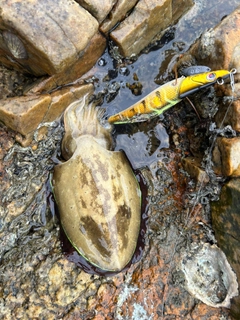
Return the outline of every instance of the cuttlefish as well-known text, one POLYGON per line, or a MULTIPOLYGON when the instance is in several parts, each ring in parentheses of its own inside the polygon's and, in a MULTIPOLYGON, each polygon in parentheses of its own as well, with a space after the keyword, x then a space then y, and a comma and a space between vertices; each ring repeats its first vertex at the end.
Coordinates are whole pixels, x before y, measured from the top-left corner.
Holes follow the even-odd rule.
POLYGON ((103 270, 116 272, 122 270, 131 260, 135 251, 139 234, 141 215, 141 190, 126 155, 121 151, 113 151, 113 142, 111 133, 112 127, 108 124, 105 128, 101 123, 101 113, 91 104, 87 103, 87 96, 79 101, 72 103, 66 110, 64 116, 65 133, 62 143, 62 154, 66 161, 55 166, 52 181, 54 195, 59 209, 61 225, 71 243, 80 255, 93 265, 103 270))

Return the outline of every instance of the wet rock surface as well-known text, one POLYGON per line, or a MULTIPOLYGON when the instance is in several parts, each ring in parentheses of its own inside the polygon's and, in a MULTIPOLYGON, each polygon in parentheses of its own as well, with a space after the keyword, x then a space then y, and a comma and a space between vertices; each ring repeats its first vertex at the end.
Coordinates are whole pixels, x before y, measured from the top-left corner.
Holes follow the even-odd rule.
POLYGON ((201 167, 202 160, 197 158, 192 157, 188 157, 183 159, 183 165, 185 170, 187 171, 191 178, 192 178, 198 182, 198 183, 202 183, 207 184, 205 183, 209 182, 209 178, 207 174, 201 167))
POLYGON ((167 0, 160 2, 156 1, 146 2, 142 0, 136 4, 137 1, 112 1, 108 0, 100 1, 88 0, 70 1, 57 3, 53 0, 49 0, 42 5, 37 1, 26 1, 24 5, 14 1, 9 0, 3 2, 0 20, 0 37, 1 63, 6 66, 38 76, 63 73, 73 65, 77 64, 77 70, 85 64, 80 62, 91 53, 95 58, 91 65, 91 58, 81 74, 75 70, 70 71, 75 80, 91 68, 102 53, 96 41, 90 41, 98 33, 99 23, 102 23, 100 31, 106 33, 120 21, 122 21, 132 8, 136 5, 136 9, 122 22, 128 27, 121 32, 122 36, 114 34, 112 36, 123 49, 125 55, 137 54, 150 42, 155 35, 181 16, 185 12, 192 6, 192 0, 174 2, 167 0), (143 39, 139 42, 140 33, 143 39), (181 5, 182 10, 176 10, 181 5), (134 32, 137 27, 138 33, 134 32), (87 49, 90 45, 92 50, 87 49), (123 35, 125 39, 120 39, 123 35))
MULTIPOLYGON (((219 108, 217 113, 214 118, 217 124, 213 124, 212 130, 215 131, 212 159, 213 163, 213 169, 217 174, 232 178, 229 182, 225 184, 222 190, 219 202, 214 202, 211 207, 212 211, 213 226, 220 248, 222 248, 236 273, 239 281, 239 273, 236 259, 239 259, 239 241, 233 226, 239 227, 239 223, 235 213, 239 211, 239 184, 238 182, 239 172, 239 98, 240 94, 239 87, 239 22, 239 6, 233 13, 227 17, 216 27, 205 32, 201 37, 192 47, 190 51, 199 64, 206 64, 214 69, 224 68, 230 70, 234 68, 236 73, 234 80, 230 78, 230 83, 217 90, 219 108)), ((239 315, 239 297, 233 299, 231 308, 231 312, 234 318, 238 319, 239 315)), ((190 174, 195 170, 194 166, 185 167, 190 174)))
MULTIPOLYGON (((213 202, 211 206, 212 214, 213 227, 215 231, 218 242, 220 246, 225 253, 228 259, 235 271, 239 280, 240 275, 239 264, 239 254, 240 256, 239 247, 239 228, 240 224, 239 219, 239 210, 240 188, 240 183, 239 178, 235 178, 237 179, 232 179, 227 183, 223 186, 221 193, 219 202, 213 202)), ((235 318, 238 319, 240 315, 239 310, 239 297, 236 297, 232 305, 231 310, 235 318)))
POLYGON ((130 16, 118 27, 111 33, 111 37, 117 44, 120 48, 120 52, 125 56, 131 56, 131 54, 136 54, 140 52, 148 43, 148 39, 152 38, 156 35, 159 30, 164 29, 168 26, 171 20, 171 1, 169 0, 161 1, 160 3, 153 1, 146 1, 142 0, 138 2, 130 16), (137 40, 135 36, 136 32, 139 35, 137 40), (162 18, 160 23, 160 15, 161 16, 162 18), (161 27, 157 25, 161 23, 161 27))
MULTIPOLYGON (((103 52, 106 46, 106 38, 98 32, 99 24, 92 15, 98 13, 98 20, 103 20, 115 4, 115 1, 106 1, 102 3, 91 1, 81 1, 81 5, 88 9, 91 14, 73 1, 56 4, 53 0, 43 4, 36 2, 27 2, 23 5, 10 1, 5 2, 1 12, 0 31, 0 49, 2 53, 0 61, 7 66, 38 76, 47 74, 52 76, 43 79, 39 79, 30 85, 27 78, 22 88, 18 85, 18 94, 23 93, 30 96, 17 99, 6 99, 2 101, 1 119, 7 126, 25 136, 23 144, 27 144, 33 131, 41 121, 50 121, 51 117, 45 116, 48 109, 52 109, 50 93, 64 85, 68 85, 75 82, 91 68, 103 52), (45 92, 46 96, 37 97, 37 95, 45 92), (33 120, 31 111, 37 115, 33 120), (36 10, 42 14, 35 15, 36 10), (57 15, 58 22, 54 21, 57 15)), ((135 4, 130 2, 127 6, 125 2, 120 4, 119 13, 111 20, 111 24, 117 22, 135 4)), ((151 18, 155 11, 161 12, 164 8, 158 7, 154 1, 147 11, 151 18)), ((142 28, 146 38, 144 46, 151 41, 153 34, 149 34, 142 28)), ((58 109, 55 113, 55 119, 64 109, 63 98, 58 109)), ((154 26, 154 34, 160 30, 160 26, 152 21, 150 25, 154 26)), ((118 12, 117 4, 114 12, 118 12)), ((56 111, 56 103, 54 102, 54 107, 56 111)), ((130 43, 125 43, 128 48, 130 43)), ((170 1, 168 5, 170 11, 170 1)), ((9 93, 7 97, 13 95, 9 93)), ((75 95, 76 100, 79 95, 75 95)))
POLYGON ((201 64, 210 66, 214 71, 220 68, 227 69, 227 70, 233 67, 232 59, 236 61, 233 54, 237 48, 239 36, 239 8, 235 9, 235 13, 224 18, 222 22, 217 26, 207 31, 203 34, 198 42, 191 48, 190 52, 197 57, 199 63, 201 64))
MULTIPOLYGON (((119 47, 121 53, 125 56, 130 56, 134 54, 138 54, 141 50, 149 44, 149 39, 153 39, 156 34, 165 29, 173 21, 172 2, 171 0, 167 0, 159 1, 152 0, 150 1, 140 0, 135 7, 133 11, 124 21, 124 22, 113 31, 112 31, 110 35, 112 39, 116 42, 119 47), (138 35, 136 39, 136 34, 138 35)), ((191 6, 192 3, 188 2, 189 7, 181 6, 184 11, 191 6)), ((181 10, 178 13, 178 18, 183 13, 181 10)), ((174 17, 176 20, 176 11, 174 17)))
POLYGON ((100 27, 100 30, 105 33, 106 33, 112 29, 117 23, 118 22, 123 20, 128 12, 131 10, 138 1, 139 0, 132 0, 126 1, 128 0, 125 0, 121 1, 117 1, 111 11, 109 15, 103 22, 100 27))
POLYGON ((170 316, 180 316, 188 317, 189 311, 197 319, 200 313, 211 319, 229 316, 226 309, 214 309, 198 302, 181 287, 181 277, 175 268, 176 263, 181 259, 180 248, 184 251, 192 241, 209 241, 213 239, 211 229, 207 226, 210 222, 205 209, 199 204, 195 206, 190 197, 184 195, 188 179, 181 171, 179 151, 158 150, 159 161, 153 162, 149 169, 142 170, 142 174, 149 184, 149 200, 148 225, 145 237, 145 247, 140 261, 134 264, 126 271, 112 277, 102 277, 87 274, 63 256, 59 240, 59 223, 56 216, 52 216, 47 205, 49 195, 46 183, 48 172, 54 165, 53 159, 59 151, 59 146, 63 130, 59 124, 53 123, 46 138, 35 142, 36 147, 21 148, 16 145, 8 153, 3 163, 11 174, 10 184, 2 184, 3 204, 1 236, 1 275, 2 290, 1 313, 4 319, 19 318, 30 319, 34 317, 53 319, 57 317, 68 319, 82 318, 91 319, 137 319, 141 316, 145 319, 166 319, 170 316), (189 205, 194 207, 192 211, 188 212, 189 205), (23 195, 19 199, 19 191, 23 195), (36 172, 33 177, 31 171, 36 172))
MULTIPOLYGON (((49 174, 60 157, 60 145, 64 129, 59 121, 51 122, 36 130, 28 147, 21 147, 16 141, 16 134, 2 125, 0 133, 1 181, 0 242, 0 313, 4 319, 57 319, 183 319, 230 319, 229 310, 225 308, 214 308, 204 304, 186 291, 182 274, 177 268, 182 259, 182 253, 191 251, 191 244, 216 243, 211 224, 209 201, 217 200, 223 179, 214 174, 209 158, 211 154, 211 142, 216 133, 208 129, 208 120, 200 123, 190 105, 183 103, 152 122, 115 128, 116 150, 123 148, 134 168, 138 168, 148 185, 148 215, 147 226, 144 237, 146 246, 138 252, 130 268, 112 277, 88 274, 74 264, 63 251, 61 245, 58 215, 54 213, 52 197, 49 186, 49 174), (205 150, 204 163, 201 167, 207 172, 210 182, 204 186, 197 184, 188 177, 182 166, 182 157, 202 154, 205 150)), ((111 59, 105 53, 94 68, 93 73, 98 79, 95 83, 94 98, 99 100, 105 107, 115 111, 140 98, 131 92, 143 95, 167 79, 166 72, 166 63, 180 53, 184 46, 178 33, 171 29, 162 41, 170 41, 171 46, 167 46, 166 62, 161 65, 157 59, 162 54, 150 50, 163 45, 157 39, 154 46, 147 49, 152 62, 147 64, 147 55, 143 55, 138 61, 120 59, 115 46, 110 47, 111 59), (153 74, 156 75, 156 82, 152 83, 153 74), (144 80, 149 73, 151 81, 144 80), (104 77, 103 86, 98 84, 104 77), (108 71, 101 69, 106 65, 108 71)), ((65 75, 60 73, 48 83, 49 87, 42 85, 34 88, 31 94, 43 92, 57 100, 69 96, 72 90, 71 86, 55 91, 56 83, 61 86, 61 78, 65 75)), ((54 116, 45 117, 45 121, 51 121, 54 116)), ((76 80, 69 71, 67 77, 76 80)), ((179 23, 179 29, 182 34, 183 27, 179 23)), ((202 20, 198 27, 207 22, 202 20)), ((217 2, 216 9, 222 7, 217 2)))
POLYGON ((224 89, 222 93, 225 97, 220 103, 220 107, 216 116, 216 122, 218 126, 225 125, 225 126, 229 125, 233 128, 232 129, 238 132, 240 132, 240 103, 238 99, 240 92, 240 84, 236 82, 235 87, 235 92, 233 93, 231 88, 228 86, 224 89), (228 108, 229 104, 231 100, 233 100, 231 106, 231 108, 228 108), (230 98, 233 97, 233 99, 230 98))

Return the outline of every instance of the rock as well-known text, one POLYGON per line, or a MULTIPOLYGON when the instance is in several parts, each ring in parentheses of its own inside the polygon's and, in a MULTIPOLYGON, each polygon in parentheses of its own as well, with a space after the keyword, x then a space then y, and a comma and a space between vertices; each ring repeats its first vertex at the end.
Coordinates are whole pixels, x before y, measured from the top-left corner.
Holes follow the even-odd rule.
POLYGON ((123 0, 121 1, 119 0, 114 6, 111 11, 110 13, 102 23, 100 27, 100 30, 104 33, 106 33, 112 29, 118 22, 123 20, 128 12, 134 7, 138 0, 123 0))
POLYGON ((167 27, 171 22, 172 13, 171 8, 171 0, 163 0, 159 1, 153 0, 148 1, 146 0, 140 0, 135 7, 132 13, 112 32, 111 31, 110 37, 116 42, 120 49, 120 53, 126 56, 130 56, 133 54, 138 54, 151 40, 156 34, 167 27))
POLYGON ((0 66, 0 99, 4 99, 9 97, 20 96, 23 94, 23 88, 33 82, 33 80, 31 76, 29 77, 15 70, 10 70, 4 67, 5 66, 0 66))
MULTIPOLYGON (((240 279, 240 268, 239 264, 240 254, 240 218, 239 214, 240 198, 240 178, 235 178, 237 179, 232 179, 226 184, 222 188, 220 197, 219 201, 211 203, 211 210, 212 220, 213 226, 218 243, 220 247, 225 253, 229 262, 237 275, 238 279, 240 279)), ((232 305, 231 310, 236 320, 240 318, 240 299, 239 297, 232 300, 234 301, 232 305)))
MULTIPOLYGON (((240 131, 239 116, 239 101, 237 99, 240 94, 240 84, 238 83, 240 79, 240 5, 238 8, 226 17, 215 27, 205 32, 201 37, 191 48, 188 55, 190 60, 195 60, 195 64, 209 66, 212 70, 225 69, 229 70, 236 68, 237 72, 234 76, 235 83, 234 92, 233 92, 228 80, 225 81, 224 85, 215 87, 217 96, 221 98, 218 99, 219 110, 215 118, 217 125, 220 126, 230 124, 234 130, 240 131), (233 96, 235 101, 232 103, 230 108, 228 108, 231 96, 233 96)), ((180 63, 184 63, 185 56, 178 62, 180 63)))
MULTIPOLYGON (((220 22, 216 27, 205 32, 201 37, 191 48, 188 56, 192 57, 196 62, 196 64, 209 66, 212 70, 225 69, 229 70, 236 68, 237 72, 234 76, 234 80, 235 82, 239 81, 240 63, 240 6, 220 22)), ((238 98, 240 94, 240 83, 235 83, 233 88, 229 83, 229 80, 225 80, 225 83, 221 86, 216 86, 215 91, 218 98, 218 103, 219 109, 215 117, 215 121, 220 129, 227 125, 231 125, 233 130, 240 131, 240 106, 238 98)), ((234 138, 230 139, 224 138, 218 138, 213 154, 213 159, 215 167, 215 171, 226 176, 238 176, 240 172, 239 161, 238 162, 239 154, 238 149, 240 146, 239 138, 234 138)), ((209 111, 213 102, 209 100, 209 111)), ((184 61, 184 56, 179 62, 184 61)))
POLYGON ((54 0, 47 0, 43 2, 29 0, 22 2, 17 2, 13 0, 7 0, 2 3, 0 15, 0 51, 1 53, 0 60, 4 65, 37 75, 52 74, 62 72, 78 60, 79 57, 97 31, 98 29, 98 21, 74 1, 54 0))
POLYGON ((90 83, 88 85, 64 88, 50 94, 34 95, 24 96, 0 100, 1 103, 0 108, 0 120, 8 126, 8 127, 24 136, 28 136, 26 143, 32 138, 33 133, 41 122, 50 122, 58 118, 69 104, 78 99, 87 92, 91 92, 94 88, 90 83))
MULTIPOLYGON (((91 40, 87 47, 85 49, 82 57, 79 58, 78 61, 67 70, 63 72, 53 75, 41 81, 37 81, 33 86, 25 91, 25 94, 38 94, 51 91, 51 90, 69 83, 74 82, 78 83, 77 79, 79 78, 92 68, 92 66, 96 63, 97 59, 101 56, 105 49, 106 45, 106 39, 98 32, 91 40)), ((79 83, 80 84, 85 82, 80 80, 79 83)))
MULTIPOLYGON (((147 227, 145 235, 145 247, 140 249, 135 259, 141 259, 126 270, 112 277, 87 274, 67 257, 62 252, 60 244, 59 222, 55 214, 49 212, 48 199, 53 207, 47 184, 48 174, 54 165, 53 160, 59 152, 63 130, 59 124, 50 123, 49 131, 43 140, 37 142, 37 148, 23 148, 16 144, 4 155, 3 172, 8 175, 8 183, 1 181, 3 203, 0 228, 0 277, 1 315, 4 320, 20 318, 25 319, 56 319, 60 317, 65 320, 82 319, 151 319, 155 320, 171 318, 198 319, 200 314, 203 319, 228 319, 228 308, 212 308, 195 299, 181 285, 182 277, 175 272, 176 263, 179 262, 180 250, 187 251, 193 237, 197 243, 200 237, 204 241, 209 230, 196 222, 203 221, 207 225, 211 224, 199 205, 193 208, 189 216, 189 200, 185 193, 188 181, 181 167, 181 152, 178 156, 171 149, 160 150, 160 157, 150 165, 150 169, 145 167, 142 173, 148 184, 149 209, 147 227), (193 226, 197 226, 197 233, 193 226)), ((139 153, 144 151, 140 145, 139 153)))
POLYGON ((190 176, 192 178, 201 184, 203 183, 207 183, 209 180, 209 178, 206 172, 201 167, 201 159, 196 158, 192 157, 187 157, 182 160, 183 166, 190 176))
POLYGON ((188 9, 194 5, 193 1, 191 0, 172 0, 172 21, 175 21, 181 17, 188 9))
POLYGON ((75 86, 67 87, 60 90, 54 91, 56 92, 51 93, 51 103, 49 108, 43 119, 43 122, 50 122, 56 120, 63 112, 66 108, 68 106, 73 102, 80 99, 82 97, 88 93, 93 93, 93 85, 91 84, 85 84, 87 85, 75 86))
MULTIPOLYGON (((231 126, 233 130, 240 132, 240 101, 236 98, 240 96, 240 83, 235 83, 234 89, 234 93, 230 85, 225 85, 220 88, 219 87, 218 94, 220 97, 218 100, 219 109, 215 117, 216 124, 220 127, 227 126, 225 125, 229 125, 231 126), (221 88, 221 92, 219 92, 220 90, 221 88)), ((239 58, 240 60, 240 55, 239 58)))
MULTIPOLYGON (((222 99, 219 100, 220 105, 219 110, 215 118, 216 122, 219 127, 225 125, 230 125, 236 131, 240 132, 240 103, 239 99, 240 93, 240 84, 239 82, 240 78, 239 73, 240 75, 240 43, 239 38, 236 38, 240 36, 239 29, 235 29, 235 33, 236 39, 232 36, 230 44, 231 47, 234 46, 233 52, 231 49, 228 51, 228 42, 225 48, 226 52, 224 53, 227 57, 230 51, 232 51, 232 55, 231 56, 229 66, 229 70, 234 68, 238 71, 234 76, 234 81, 235 83, 233 88, 229 84, 221 87, 221 93, 222 99)), ((238 22, 240 26, 240 17, 238 22)), ((240 9, 236 12, 240 13, 240 9)), ((223 28, 223 33, 225 32, 223 28)))
MULTIPOLYGON (((234 47, 231 58, 230 63, 230 67, 232 68, 236 68, 238 73, 240 72, 240 58, 239 60, 240 54, 240 43, 239 41, 235 47, 234 47)), ((237 37, 238 34, 236 34, 237 37)), ((235 32, 237 33, 237 31, 235 32)))
POLYGON ((25 135, 34 130, 43 119, 46 112, 51 102, 51 96, 47 94, 46 95, 36 96, 24 96, 12 98, 5 99, 1 100, 0 113, 0 118, 3 123, 13 130, 25 135))
MULTIPOLYGON (((121 54, 125 56, 130 56, 133 54, 138 54, 142 49, 148 45, 156 34, 163 30, 172 23, 174 22, 173 18, 178 18, 190 7, 185 7, 180 0, 174 2, 174 9, 172 5, 172 1, 168 0, 160 0, 162 1, 152 0, 149 1, 145 0, 140 0, 135 7, 133 11, 115 30, 110 33, 112 40, 116 42, 119 47, 121 54), (182 8, 179 11, 179 5, 182 8)), ((185 4, 191 4, 192 6, 192 1, 184 1, 185 4)))
POLYGON ((76 0, 81 6, 87 10, 100 22, 102 22, 109 13, 117 1, 118 0, 100 0, 102 1, 96 0, 76 0))
POLYGON ((218 137, 213 152, 213 156, 214 170, 219 174, 221 174, 228 177, 229 176, 236 177, 240 175, 240 137, 229 138, 223 137, 218 137))
POLYGON ((237 60, 232 58, 234 53, 239 50, 235 48, 239 44, 240 34, 240 7, 239 7, 229 15, 222 20, 216 27, 205 32, 197 42, 191 47, 190 53, 197 59, 197 63, 200 64, 209 66, 212 70, 225 69, 229 70, 234 67, 233 62, 237 60))
MULTIPOLYGON (((16 143, 4 156, 4 160, 0 164, 0 188, 4 188, 1 180, 8 181, 1 196, 5 203, 0 208, 0 249, 1 253, 0 274, 0 301, 1 315, 4 320, 21 318, 25 319, 95 319, 153 319, 209 319, 213 320, 229 318, 229 311, 225 308, 212 308, 195 299, 180 285, 182 278, 174 273, 180 249, 187 250, 193 238, 198 243, 198 229, 200 238, 207 238, 211 224, 208 214, 204 213, 200 204, 192 207, 189 199, 190 185, 181 165, 182 152, 176 157, 175 151, 166 147, 158 152, 158 158, 153 157, 145 171, 149 172, 149 211, 144 250, 140 260, 128 269, 115 276, 105 277, 87 274, 68 259, 63 253, 60 246, 59 223, 55 214, 50 213, 48 199, 53 208, 48 188, 48 174, 53 168, 54 160, 58 154, 63 128, 55 122, 49 124, 49 131, 42 140, 35 141, 34 146, 23 148, 16 143), (6 178, 2 179, 5 173, 6 178), (54 130, 59 132, 54 134, 54 130)), ((58 100, 58 91, 49 92, 59 84, 53 84, 55 79, 61 84, 63 73, 57 78, 52 78, 51 86, 42 90, 43 94, 48 91, 51 99, 58 100)), ((146 144, 140 144, 139 155, 145 152, 146 144)), ((67 99, 68 91, 62 88, 63 98, 67 99)), ((3 136, 4 141, 8 138, 3 136)))
POLYGON ((188 292, 208 305, 214 307, 225 307, 229 308, 231 299, 238 295, 238 286, 236 274, 233 271, 226 258, 225 254, 215 244, 211 245, 208 243, 192 243, 190 248, 183 255, 181 263, 179 267, 184 274, 185 278, 184 286, 188 292))

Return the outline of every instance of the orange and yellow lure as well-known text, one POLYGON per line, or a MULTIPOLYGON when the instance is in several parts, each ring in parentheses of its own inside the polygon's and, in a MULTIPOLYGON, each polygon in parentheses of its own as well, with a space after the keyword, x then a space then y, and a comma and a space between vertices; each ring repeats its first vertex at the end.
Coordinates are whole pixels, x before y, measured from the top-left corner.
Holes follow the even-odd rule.
POLYGON ((214 71, 191 75, 192 76, 183 77, 173 80, 159 87, 153 91, 144 98, 128 108, 118 113, 113 115, 108 118, 108 122, 112 124, 130 123, 137 122, 145 121, 149 119, 157 116, 161 114, 166 110, 170 108, 179 102, 184 98, 191 94, 216 83, 222 84, 224 79, 230 75, 231 71, 223 70, 214 71))

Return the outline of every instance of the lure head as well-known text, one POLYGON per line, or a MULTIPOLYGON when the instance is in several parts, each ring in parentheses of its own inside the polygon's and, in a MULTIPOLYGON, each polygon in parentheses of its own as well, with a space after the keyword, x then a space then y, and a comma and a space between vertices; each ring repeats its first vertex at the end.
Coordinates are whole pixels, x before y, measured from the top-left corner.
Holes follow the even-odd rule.
POLYGON ((189 95, 209 86, 214 84, 222 79, 224 79, 230 76, 230 72, 227 70, 216 70, 218 71, 204 72, 206 73, 195 74, 191 76, 186 77, 182 82, 179 91, 179 98, 181 99, 188 96, 189 95))

